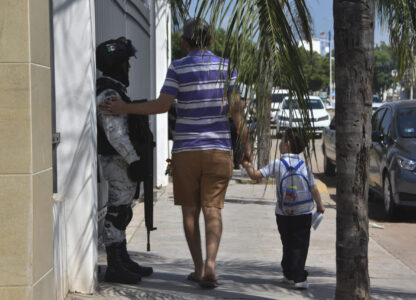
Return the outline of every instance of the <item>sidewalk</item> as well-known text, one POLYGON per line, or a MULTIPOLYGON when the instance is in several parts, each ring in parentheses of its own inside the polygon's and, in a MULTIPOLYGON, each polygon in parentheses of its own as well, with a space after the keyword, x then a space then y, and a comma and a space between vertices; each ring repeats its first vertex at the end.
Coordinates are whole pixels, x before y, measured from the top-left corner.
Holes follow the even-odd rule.
MULTIPOLYGON (((155 273, 137 285, 110 284, 102 281, 105 268, 105 252, 100 253, 100 281, 96 294, 91 296, 69 294, 66 300, 102 299, 248 299, 334 299, 336 266, 335 261, 335 204, 330 198, 323 183, 318 183, 327 208, 324 219, 317 230, 312 232, 307 265, 310 287, 305 291, 294 291, 281 281, 282 275, 280 264, 282 251, 274 214, 275 194, 273 185, 243 184, 237 176, 230 182, 223 211, 223 235, 217 261, 217 272, 221 286, 214 290, 201 290, 197 284, 186 280, 186 276, 193 270, 192 263, 183 232, 180 208, 173 205, 172 185, 158 191, 157 201, 155 205, 155 225, 158 229, 151 233, 151 252, 146 252, 146 232, 143 219, 143 204, 137 205, 134 210, 134 217, 128 229, 128 248, 133 259, 144 265, 153 266, 155 273)), ((406 266, 370 238, 369 249, 369 265, 371 284, 371 299, 416 299, 416 273, 406 266)))

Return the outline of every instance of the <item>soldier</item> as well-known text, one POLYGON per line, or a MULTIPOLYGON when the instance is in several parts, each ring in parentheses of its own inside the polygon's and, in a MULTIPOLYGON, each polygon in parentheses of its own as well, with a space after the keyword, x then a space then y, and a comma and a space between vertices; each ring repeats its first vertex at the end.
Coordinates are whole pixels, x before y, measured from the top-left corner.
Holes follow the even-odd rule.
MULTIPOLYGON (((103 175, 109 184, 109 190, 107 208, 107 214, 105 218, 103 237, 107 255, 107 268, 105 276, 105 281, 131 284, 139 282, 143 276, 150 276, 153 272, 152 267, 144 267, 131 260, 127 251, 125 230, 132 217, 132 210, 131 206, 138 182, 142 181, 145 175, 145 162, 134 146, 135 141, 129 136, 128 115, 106 116, 101 109, 97 109, 98 150, 99 162, 103 171, 103 175)), ((104 75, 97 80, 97 106, 106 100, 121 99, 126 102, 131 102, 126 93, 126 89, 129 85, 129 58, 135 55, 136 50, 130 41, 123 36, 115 40, 110 40, 99 44, 96 51, 97 67, 104 75)))

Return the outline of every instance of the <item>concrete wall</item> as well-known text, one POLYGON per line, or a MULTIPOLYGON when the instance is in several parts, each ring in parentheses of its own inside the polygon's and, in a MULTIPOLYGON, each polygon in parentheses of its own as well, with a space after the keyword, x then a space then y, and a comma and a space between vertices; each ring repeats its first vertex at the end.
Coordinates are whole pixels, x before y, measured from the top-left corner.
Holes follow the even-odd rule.
POLYGON ((0 299, 36 299, 40 300, 53 299, 54 284, 53 273, 52 167, 51 140, 51 79, 49 29, 49 8, 48 1, 34 0, 0 0, 0 8, 0 86, 0 294, 0 299))
MULTIPOLYGON (((0 44, 0 289, 0 299, 64 299, 68 291, 92 294, 96 283, 97 245, 97 200, 95 78, 95 63, 96 29, 94 0, 0 0, 0 18, 2 22, 0 44), (61 141, 52 153, 52 129, 60 133, 61 141), (52 11, 49 19, 49 2, 52 11), (53 182, 56 189, 53 195, 53 182)), ((169 13, 166 1, 122 0, 101 0, 96 3, 112 4, 126 8, 119 14, 124 20, 119 30, 140 45, 138 59, 132 61, 133 80, 129 92, 133 98, 155 98, 159 93, 169 63, 169 13)), ((155 169, 156 185, 167 184, 167 178, 164 174, 167 151, 167 114, 150 118, 157 143, 155 169)), ((99 39, 107 39, 104 33, 99 39)))
MULTIPOLYGON (((57 298, 62 299, 67 292, 93 293, 96 281, 97 245, 97 219, 98 201, 97 192, 95 82, 95 46, 100 42, 123 35, 131 39, 138 50, 137 59, 131 59, 130 85, 128 92, 132 99, 155 98, 158 94, 168 66, 168 44, 166 39, 170 38, 169 13, 166 1, 120 0, 53 0, 53 22, 54 50, 56 130, 62 136, 56 152, 56 174, 57 190, 54 196, 55 277, 57 298)), ((157 185, 168 183, 164 171, 166 166, 164 162, 167 157, 167 114, 163 116, 151 117, 151 125, 157 141, 156 178, 157 185)))
MULTIPOLYGON (((155 17, 151 19, 155 22, 153 38, 154 40, 154 51, 155 55, 154 66, 154 80, 155 84, 154 89, 154 98, 158 97, 166 76, 167 70, 171 61, 171 40, 170 36, 171 30, 170 7, 166 4, 167 0, 156 0, 154 3, 154 9, 155 17)), ((157 150, 155 154, 156 166, 156 176, 155 180, 156 186, 164 186, 168 184, 168 176, 165 175, 166 165, 167 167, 166 159, 170 157, 170 152, 168 144, 168 118, 167 113, 154 116, 157 130, 155 135, 156 141, 156 148, 157 150)))
POLYGON ((68 290, 83 293, 90 293, 94 291, 97 255, 97 227, 96 132, 95 89, 95 13, 93 0, 53 0, 54 65, 56 130, 61 136, 61 141, 57 148, 56 158, 57 192, 54 196, 54 234, 55 266, 57 298, 61 300, 68 290))

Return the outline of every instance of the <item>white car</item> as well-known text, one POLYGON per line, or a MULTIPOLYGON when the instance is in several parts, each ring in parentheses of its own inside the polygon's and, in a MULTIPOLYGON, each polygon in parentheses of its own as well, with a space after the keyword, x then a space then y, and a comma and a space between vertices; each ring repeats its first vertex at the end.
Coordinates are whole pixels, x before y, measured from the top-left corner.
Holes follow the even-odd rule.
POLYGON ((277 118, 278 110, 279 112, 279 107, 282 102, 284 98, 288 96, 288 90, 286 93, 285 90, 280 90, 276 93, 273 93, 271 99, 271 121, 272 125, 276 124, 275 122, 277 118))
POLYGON ((380 106, 384 104, 384 103, 380 98, 379 96, 375 95, 373 95, 372 106, 372 112, 374 113, 380 106))
MULTIPOLYGON (((287 96, 281 103, 275 122, 276 120, 277 127, 282 131, 289 127, 294 128, 298 127, 302 127, 304 122, 301 112, 298 108, 296 99, 292 100, 291 104, 287 96), (292 114, 289 113, 292 108, 292 114)), ((320 97, 314 96, 309 96, 310 108, 309 113, 309 117, 312 122, 312 126, 314 129, 315 134, 321 136, 324 128, 329 126, 330 122, 330 117, 320 97)))

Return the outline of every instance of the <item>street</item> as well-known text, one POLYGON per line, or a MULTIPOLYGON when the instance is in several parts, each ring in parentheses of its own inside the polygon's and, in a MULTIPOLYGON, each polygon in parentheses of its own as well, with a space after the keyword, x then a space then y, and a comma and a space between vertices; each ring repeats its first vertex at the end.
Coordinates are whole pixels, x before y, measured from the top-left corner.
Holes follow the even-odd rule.
MULTIPOLYGON (((401 213, 402 217, 398 220, 392 222, 383 220, 383 201, 380 197, 369 201, 369 219, 370 237, 374 239, 378 244, 414 271, 416 271, 416 209, 402 209, 401 213)), ((323 167, 322 140, 317 138, 315 141, 316 157, 312 156, 312 164, 315 177, 323 182, 327 187, 331 199, 336 201, 336 178, 324 175, 323 167)), ((273 151, 270 156, 275 157, 276 143, 277 139, 273 137, 272 146, 273 151)))

